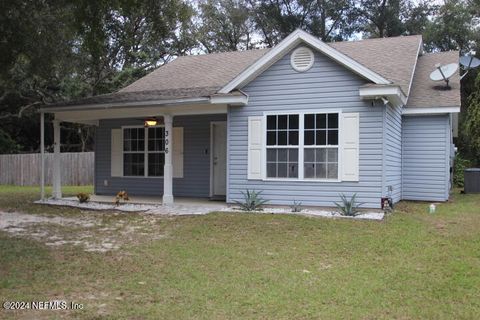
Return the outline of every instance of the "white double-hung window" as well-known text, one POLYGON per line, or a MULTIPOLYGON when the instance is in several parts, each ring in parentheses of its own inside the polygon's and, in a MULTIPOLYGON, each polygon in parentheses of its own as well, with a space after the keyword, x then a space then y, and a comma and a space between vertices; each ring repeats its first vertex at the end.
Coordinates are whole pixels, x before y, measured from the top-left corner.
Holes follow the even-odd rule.
POLYGON ((289 115, 267 115, 266 146, 266 164, 267 168, 266 172, 268 178, 298 178, 299 162, 298 164, 299 154, 299 114, 293 114, 289 115))
POLYGON ((265 122, 266 159, 265 163, 266 171, 265 178, 270 179, 293 179, 338 180, 339 176, 339 113, 307 113, 277 114, 267 114, 265 122))
POLYGON ((304 160, 303 167, 305 179, 338 179, 339 132, 339 117, 338 113, 316 114, 304 114, 304 160))
POLYGON ((326 111, 307 111, 277 112, 269 112, 261 116, 248 116, 248 153, 247 180, 284 180, 341 182, 348 181, 358 182, 360 174, 359 158, 360 142, 360 114, 356 112, 326 111))
POLYGON ((146 128, 142 127, 125 127, 123 130, 123 176, 139 176, 160 177, 164 175, 165 150, 165 140, 164 127, 150 127, 146 128))

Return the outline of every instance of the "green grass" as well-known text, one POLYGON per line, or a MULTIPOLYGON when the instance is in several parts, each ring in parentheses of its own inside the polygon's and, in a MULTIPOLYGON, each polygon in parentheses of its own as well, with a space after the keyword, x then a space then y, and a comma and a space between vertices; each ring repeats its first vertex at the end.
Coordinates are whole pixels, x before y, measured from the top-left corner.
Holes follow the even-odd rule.
MULTIPOLYGON (((151 236, 109 253, 88 253, 72 246, 50 248, 39 242, 10 236, 0 231, 0 300, 50 300, 58 298, 84 303, 84 310, 47 313, 29 311, 17 314, 0 311, 0 318, 31 315, 90 319, 104 317, 116 318, 187 319, 310 319, 314 318, 409 319, 474 319, 480 312, 480 195, 463 195, 456 193, 451 202, 439 205, 436 214, 427 214, 428 203, 404 202, 398 205, 396 213, 382 222, 338 220, 289 215, 215 213, 203 216, 154 218, 149 229, 151 234, 164 233, 169 235, 156 241, 151 236)), ((0 209, 73 216, 98 215, 102 214, 70 209, 33 205, 29 202, 37 197, 33 188, 0 187, 0 209)), ((145 216, 131 214, 121 216, 134 226, 144 220, 145 216)), ((106 224, 117 220, 111 213, 103 213, 106 224)), ((75 194, 81 189, 72 188, 63 192, 75 194)))

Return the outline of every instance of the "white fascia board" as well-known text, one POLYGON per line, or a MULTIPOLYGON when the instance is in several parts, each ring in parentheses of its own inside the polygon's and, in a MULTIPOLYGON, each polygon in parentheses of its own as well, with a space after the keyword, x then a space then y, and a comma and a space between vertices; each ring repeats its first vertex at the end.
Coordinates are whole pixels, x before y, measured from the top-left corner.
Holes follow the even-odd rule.
POLYGON ((210 103, 213 104, 225 104, 239 106, 243 106, 248 104, 248 96, 243 95, 241 96, 212 96, 210 99, 210 103))
POLYGON ((209 101, 211 99, 207 97, 203 97, 199 98, 191 98, 171 100, 161 100, 139 101, 120 103, 89 104, 83 105, 62 106, 54 107, 49 107, 41 108, 40 111, 48 113, 57 112, 67 111, 84 110, 99 110, 115 108, 124 108, 146 106, 163 106, 167 105, 188 104, 204 103, 209 101))
POLYGON ((460 106, 456 106, 452 107, 409 107, 403 108, 402 113, 404 115, 425 115, 438 114, 459 113, 460 111, 460 106))
POLYGON ((222 114, 227 113, 228 109, 227 105, 217 104, 204 104, 202 105, 196 104, 190 105, 164 106, 149 106, 134 108, 116 108, 108 109, 86 110, 67 110, 55 112, 55 119, 62 121, 76 123, 83 123, 86 121, 94 121, 104 119, 137 118, 159 116, 169 114, 173 116, 186 115, 215 114, 222 114))
POLYGON ((397 106, 406 104, 407 98, 399 86, 395 85, 390 85, 388 86, 375 86, 363 87, 359 88, 359 94, 362 99, 377 99, 382 97, 386 97, 392 104, 397 106))
POLYGON ((270 51, 236 77, 218 92, 223 93, 228 93, 234 89, 243 87, 280 58, 299 43, 304 42, 320 52, 341 64, 355 73, 377 84, 390 84, 391 82, 380 75, 369 69, 313 36, 301 30, 297 29, 270 51))
POLYGON ((415 72, 418 61, 420 55, 423 55, 423 39, 421 38, 419 42, 419 46, 417 50, 417 53, 415 62, 413 67, 412 74, 411 76, 407 94, 406 101, 407 102, 410 94, 413 81, 415 74, 415 72))

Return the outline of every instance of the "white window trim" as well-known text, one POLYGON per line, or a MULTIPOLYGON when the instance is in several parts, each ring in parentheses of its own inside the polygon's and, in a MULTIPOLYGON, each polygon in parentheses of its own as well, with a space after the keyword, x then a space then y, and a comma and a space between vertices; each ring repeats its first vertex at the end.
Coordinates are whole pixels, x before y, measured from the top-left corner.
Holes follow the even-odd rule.
MULTIPOLYGON (((342 140, 343 131, 341 118, 342 114, 342 110, 327 109, 323 110, 310 110, 289 111, 267 111, 263 112, 263 148, 262 146, 263 160, 262 181, 304 182, 325 183, 335 183, 342 182, 341 178, 342 174, 342 151, 343 149, 342 140), (305 150, 304 141, 304 114, 330 114, 334 113, 338 114, 338 146, 310 146, 313 148, 316 147, 330 147, 338 149, 338 174, 337 179, 326 179, 304 178, 304 148, 305 150), (267 148, 267 127, 266 127, 268 115, 293 115, 299 114, 299 142, 298 146, 289 146, 292 148, 298 148, 299 152, 298 157, 298 165, 299 167, 298 178, 275 178, 267 177, 267 162, 266 158, 267 148)), ((280 148, 289 147, 287 146, 274 146, 280 148)))
MULTIPOLYGON (((139 125, 129 125, 121 127, 122 131, 122 144, 124 143, 124 133, 125 129, 140 128, 145 129, 144 140, 145 140, 144 145, 144 176, 136 176, 122 175, 122 177, 127 178, 142 178, 157 179, 159 178, 163 180, 164 176, 148 176, 148 153, 163 153, 156 151, 148 152, 148 128, 164 128, 164 125, 159 125, 151 126, 147 127, 139 125)), ((125 152, 122 145, 122 158, 125 153, 142 153, 140 152, 125 152)), ((126 167, 122 167, 122 171, 123 173, 126 167)), ((125 166, 124 160, 122 165, 125 166)))

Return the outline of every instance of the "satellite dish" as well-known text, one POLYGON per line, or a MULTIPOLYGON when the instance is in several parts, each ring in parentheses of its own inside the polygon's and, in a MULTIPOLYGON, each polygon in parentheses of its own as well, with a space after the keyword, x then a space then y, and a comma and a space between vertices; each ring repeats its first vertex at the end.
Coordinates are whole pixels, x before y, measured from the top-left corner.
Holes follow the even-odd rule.
POLYGON ((473 56, 464 56, 460 57, 460 63, 466 71, 464 73, 461 77, 460 79, 462 79, 467 75, 470 70, 471 69, 476 68, 480 66, 480 59, 477 58, 473 56))
POLYGON ((445 81, 446 83, 446 87, 449 88, 449 79, 454 75, 457 70, 458 66, 455 62, 450 64, 445 65, 441 65, 439 64, 435 65, 436 69, 430 74, 430 79, 433 81, 445 81))
POLYGON ((460 63, 464 68, 468 70, 468 69, 475 68, 480 66, 480 59, 477 58, 473 56, 463 56, 461 57, 460 58, 460 63))

